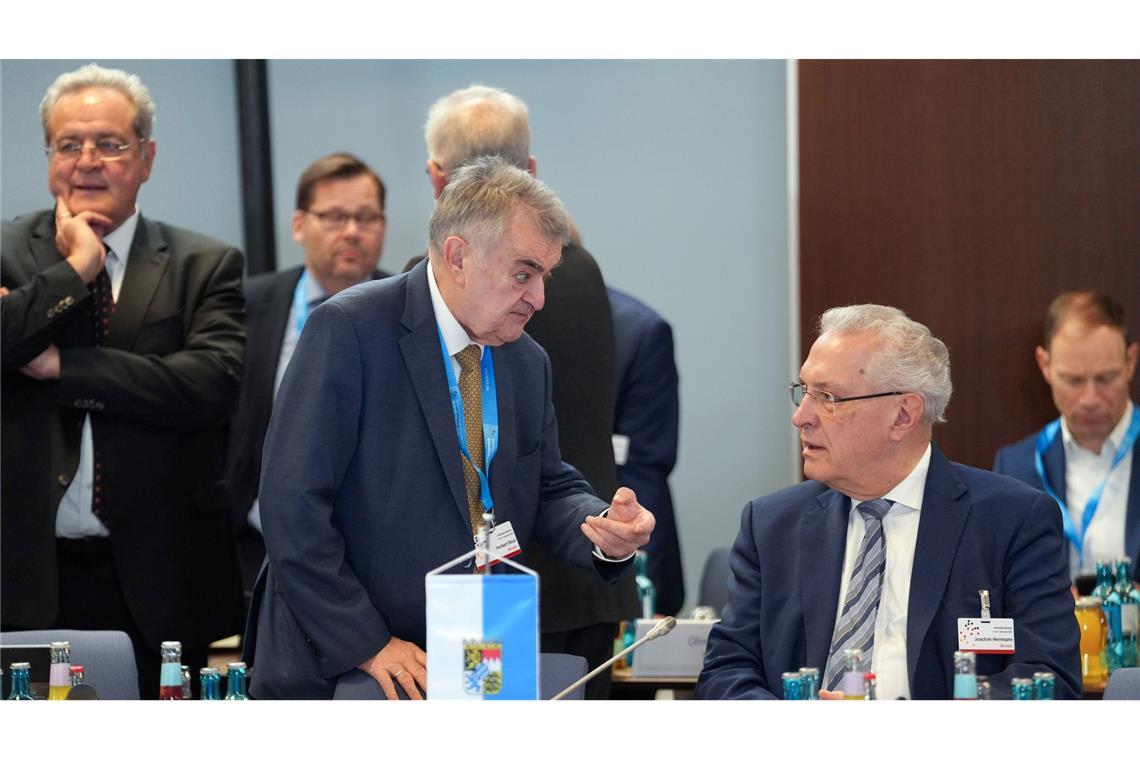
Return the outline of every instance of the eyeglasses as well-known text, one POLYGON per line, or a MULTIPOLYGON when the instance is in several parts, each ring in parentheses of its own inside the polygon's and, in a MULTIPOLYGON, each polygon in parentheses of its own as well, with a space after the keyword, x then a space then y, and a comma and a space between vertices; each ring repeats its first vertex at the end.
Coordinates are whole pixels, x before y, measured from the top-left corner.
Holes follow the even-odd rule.
POLYGON ((835 406, 840 403, 851 401, 869 399, 895 395, 904 395, 910 391, 889 391, 866 395, 843 397, 838 397, 826 391, 808 391, 807 386, 801 383, 791 383, 789 388, 793 405, 798 408, 806 397, 811 397, 817 404, 821 404, 833 414, 835 413, 835 406))
POLYGON ((304 212, 317 218, 322 229, 328 232, 338 232, 345 228, 350 219, 354 221, 358 229, 365 231, 372 231, 378 228, 384 219, 384 213, 368 212, 359 212, 353 215, 342 211, 333 210, 333 211, 318 212, 308 211, 304 212))
POLYGON ((144 138, 137 141, 124 143, 114 138, 102 138, 94 141, 84 141, 72 139, 65 139, 45 148, 45 153, 50 160, 77 161, 82 155, 85 149, 90 146, 94 157, 102 163, 113 162, 125 158, 129 149, 135 146, 148 142, 148 138, 144 138))

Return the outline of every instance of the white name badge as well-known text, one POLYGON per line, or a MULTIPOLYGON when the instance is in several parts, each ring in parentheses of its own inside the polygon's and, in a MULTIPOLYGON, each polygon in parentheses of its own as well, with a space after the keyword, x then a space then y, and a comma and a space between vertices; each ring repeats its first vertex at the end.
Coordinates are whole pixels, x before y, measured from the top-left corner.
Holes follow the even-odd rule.
MULTIPOLYGON (((521 548, 509 521, 496 525, 491 535, 491 566, 495 565, 504 557, 513 557, 521 553, 521 548)), ((481 528, 475 539, 476 567, 481 569, 486 562, 484 533, 486 528, 481 528)))
POLYGON ((959 650, 974 652, 978 654, 1010 654, 1015 651, 1014 622, 1012 618, 958 618, 958 638, 959 650))

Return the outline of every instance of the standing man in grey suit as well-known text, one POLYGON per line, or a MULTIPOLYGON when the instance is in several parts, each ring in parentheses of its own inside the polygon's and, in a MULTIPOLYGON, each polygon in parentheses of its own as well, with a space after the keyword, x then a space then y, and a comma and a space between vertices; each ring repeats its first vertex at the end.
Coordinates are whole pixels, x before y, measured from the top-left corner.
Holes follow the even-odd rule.
POLYGON ((336 293, 359 283, 390 276, 377 268, 382 252, 386 226, 385 206, 386 188, 379 175, 359 158, 340 151, 317 159, 302 172, 298 182, 292 224, 292 239, 304 248, 304 264, 277 272, 266 273, 250 278, 245 285, 247 304, 247 360, 235 416, 228 459, 228 476, 234 495, 244 588, 250 592, 265 553, 257 496, 263 444, 278 387, 310 311, 336 293))
POLYGON ((56 207, 4 223, 0 262, 3 394, 2 398, 2 623, 5 628, 119 629, 132 637, 142 696, 157 697, 160 641, 174 639, 183 642, 183 663, 204 666, 208 642, 241 631, 240 582, 223 478, 228 413, 238 390, 244 345, 241 253, 222 242, 142 217, 136 204, 139 188, 149 178, 155 158, 154 103, 139 77, 92 64, 60 76, 47 90, 41 106, 50 188, 56 207))
MULTIPOLYGON (((616 349, 613 320, 603 278, 594 258, 582 247, 570 241, 562 247, 562 262, 547 287, 545 308, 530 319, 525 330, 548 352, 553 370, 553 402, 559 417, 559 444, 565 460, 579 470, 598 495, 608 496, 618 487, 611 439, 615 404, 616 349)), ((538 161, 529 152, 528 106, 519 98, 498 88, 474 84, 438 99, 430 109, 424 133, 428 152, 427 172, 438 199, 455 169, 480 155, 497 155, 535 176, 538 161)), ((619 621, 639 615, 633 573, 614 586, 601 582, 591 574, 558 559, 539 542, 523 561, 541 574, 542 651, 583 655, 592 669, 610 657, 619 621)), ((586 685, 587 699, 606 699, 611 681, 607 671, 586 685)))
MULTIPOLYGON (((1060 416, 1039 431, 998 451, 993 469, 1048 492, 1059 503, 1069 550, 1071 575, 1094 569, 1096 560, 1112 561, 1123 553, 1140 560, 1140 459, 1134 449, 1140 430, 1140 410, 1130 398, 1130 385, 1134 376, 1140 346, 1129 333, 1122 306, 1106 294, 1086 290, 1063 293, 1052 302, 1045 316, 1043 344, 1036 349, 1036 358, 1060 416)), ((1140 581, 1140 561, 1134 564, 1134 579, 1140 581)))

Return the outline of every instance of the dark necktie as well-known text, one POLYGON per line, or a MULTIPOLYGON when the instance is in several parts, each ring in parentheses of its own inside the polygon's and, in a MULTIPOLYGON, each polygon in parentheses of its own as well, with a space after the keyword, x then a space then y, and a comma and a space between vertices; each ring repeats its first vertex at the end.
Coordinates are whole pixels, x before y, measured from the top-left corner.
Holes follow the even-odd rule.
MULTIPOLYGON (((105 344, 109 335, 110 319, 114 309, 113 291, 110 278, 104 266, 88 286, 93 300, 92 310, 94 342, 97 347, 105 344)), ((95 436, 93 431, 94 466, 92 504, 92 512, 105 526, 110 527, 110 514, 109 503, 105 497, 102 461, 98 447, 94 445, 95 436)))
POLYGON ((826 689, 835 690, 843 676, 843 650, 857 648, 863 650, 863 662, 870 670, 874 639, 875 625, 885 570, 885 544, 881 520, 893 505, 890 501, 879 499, 861 503, 858 508, 865 522, 865 534, 852 571, 842 612, 835 628, 826 671, 826 689))
POLYGON ((481 491, 479 477, 471 463, 484 467, 484 446, 482 426, 481 383, 481 351, 479 345, 471 344, 455 355, 460 365, 461 371, 458 381, 463 408, 467 445, 471 458, 470 462, 463 456, 463 469, 473 536, 483 525, 484 508, 480 498, 481 491))

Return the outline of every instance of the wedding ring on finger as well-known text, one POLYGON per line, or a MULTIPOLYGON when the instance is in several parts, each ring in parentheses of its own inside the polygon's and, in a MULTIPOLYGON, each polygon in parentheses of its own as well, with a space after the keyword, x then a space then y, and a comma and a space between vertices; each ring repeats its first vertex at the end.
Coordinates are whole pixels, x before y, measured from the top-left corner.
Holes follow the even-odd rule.
POLYGON ((402 669, 398 669, 393 675, 393 678, 397 678, 398 679, 405 671, 401 668, 402 669))

